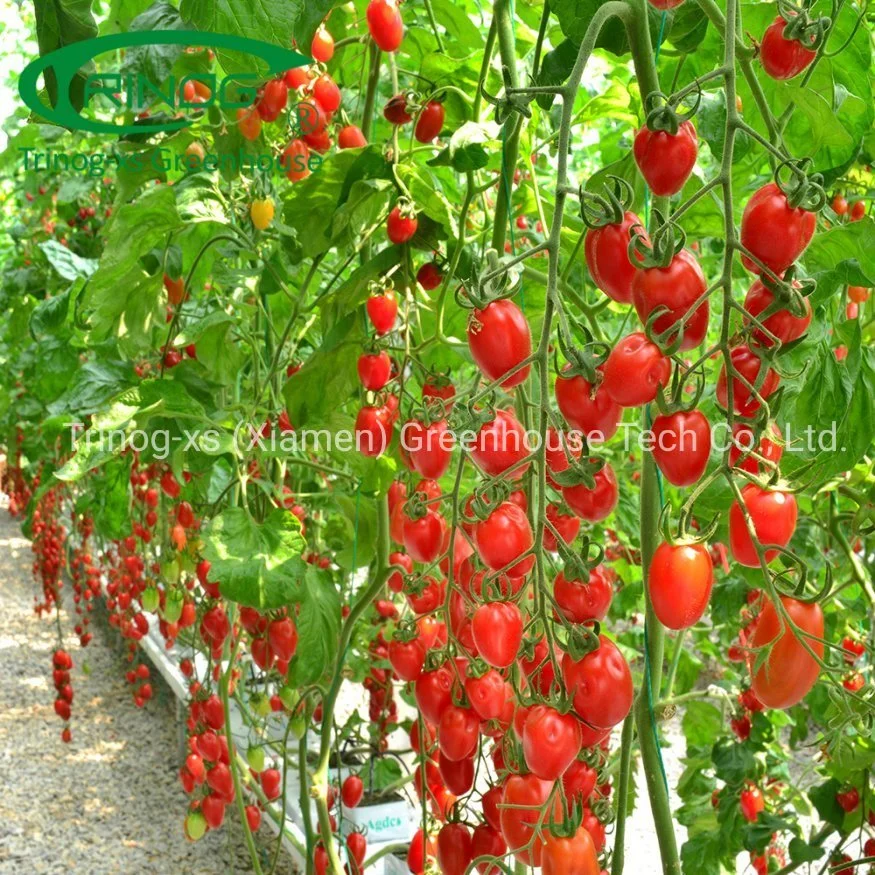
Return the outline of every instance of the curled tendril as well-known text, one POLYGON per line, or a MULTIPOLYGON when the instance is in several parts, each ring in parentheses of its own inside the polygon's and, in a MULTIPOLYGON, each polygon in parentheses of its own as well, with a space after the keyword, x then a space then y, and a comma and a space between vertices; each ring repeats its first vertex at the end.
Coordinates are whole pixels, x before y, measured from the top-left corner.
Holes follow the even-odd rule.
POLYGON ((676 255, 681 252, 687 242, 685 232, 671 220, 666 221, 661 213, 654 210, 658 226, 651 239, 640 225, 630 229, 630 241, 628 245, 628 255, 631 263, 636 264, 643 269, 667 267, 676 255))
POLYGON ((778 10, 786 25, 782 33, 785 39, 798 41, 806 48, 813 51, 818 49, 825 42, 832 24, 831 17, 823 16, 816 18, 812 17, 807 6, 796 5, 788 0, 778 0, 778 10))
MULTIPOLYGON (((779 281, 764 274, 761 278, 763 285, 772 295, 776 302, 780 302, 780 307, 775 309, 787 309, 794 317, 801 318, 809 313, 805 305, 805 299, 813 293, 816 288, 816 281, 812 278, 795 278, 796 265, 791 265, 779 281)), ((766 317, 771 314, 765 313, 766 317)))
MULTIPOLYGON (((567 550, 565 569, 566 576, 574 580, 588 580, 591 573, 604 559, 605 552, 603 546, 586 537, 578 553, 567 550), (591 555, 594 547, 595 555, 591 555)), ((561 547, 564 542, 560 538, 557 543, 561 547)))
POLYGON ((515 265, 505 266, 495 250, 490 249, 486 253, 487 269, 481 274, 475 273, 465 285, 459 287, 454 294, 456 302, 461 308, 482 310, 491 302, 512 297, 518 289, 522 275, 515 265))
POLYGON ((463 520, 468 523, 476 521, 481 522, 488 518, 497 507, 507 500, 511 490, 510 484, 504 480, 495 480, 475 489, 469 500, 462 505, 460 515, 463 520))
POLYGON ((509 68, 505 64, 502 68, 504 87, 503 95, 499 96, 492 95, 486 90, 485 85, 481 85, 481 93, 485 101, 495 107, 495 119, 497 124, 503 125, 515 112, 527 118, 531 118, 532 113, 528 106, 532 99, 531 94, 524 90, 514 88, 512 82, 509 68))
POLYGON ((602 187, 604 194, 586 190, 582 184, 579 189, 580 211, 582 220, 587 227, 593 229, 603 228, 609 225, 622 223, 625 212, 632 205, 634 194, 631 186, 625 179, 609 174, 608 179, 612 185, 607 182, 602 187))
POLYGON ((478 407, 471 401, 464 403, 455 403, 449 419, 449 428, 456 433, 471 432, 479 432, 483 425, 495 419, 496 415, 494 392, 490 392, 485 398, 481 399, 478 407))
POLYGON ((707 544, 714 536, 720 524, 720 515, 718 514, 706 525, 693 530, 693 519, 692 508, 682 508, 680 514, 676 531, 672 531, 671 520, 672 505, 668 502, 662 509, 659 516, 657 526, 665 542, 673 546, 681 544, 707 544))
POLYGON ((594 340, 588 328, 581 324, 576 324, 576 327, 584 338, 585 342, 582 347, 576 346, 566 326, 561 324, 558 335, 558 346, 568 363, 560 369, 558 355, 554 353, 554 365, 556 372, 566 378, 579 375, 583 376, 590 384, 595 385, 599 382, 598 369, 606 360, 611 350, 610 345, 604 342, 594 340))
POLYGON ((810 157, 799 160, 787 159, 780 163, 776 170, 775 179, 777 185, 785 195, 790 206, 796 208, 800 208, 813 212, 817 212, 826 204, 827 196, 823 184, 823 177, 820 173, 808 174, 807 170, 811 163, 810 157), (788 180, 784 171, 788 171, 790 175, 788 180))
POLYGON ((651 131, 664 131, 674 136, 684 122, 690 120, 698 109, 701 99, 701 89, 696 80, 693 104, 687 112, 679 112, 678 107, 686 97, 669 96, 660 91, 655 91, 648 94, 645 100, 646 117, 645 122, 647 128, 651 131))
POLYGON ((574 661, 579 661, 588 654, 598 649, 599 645, 600 624, 596 621, 592 626, 586 625, 576 625, 569 634, 567 645, 567 651, 574 661))
POLYGON ((704 363, 699 363, 695 368, 691 368, 681 373, 681 368, 673 369, 671 390, 668 399, 662 386, 659 386, 655 402, 660 414, 666 416, 676 412, 683 412, 687 413, 697 409, 706 385, 704 363), (690 395, 686 394, 687 382, 692 375, 696 379, 695 391, 690 395))

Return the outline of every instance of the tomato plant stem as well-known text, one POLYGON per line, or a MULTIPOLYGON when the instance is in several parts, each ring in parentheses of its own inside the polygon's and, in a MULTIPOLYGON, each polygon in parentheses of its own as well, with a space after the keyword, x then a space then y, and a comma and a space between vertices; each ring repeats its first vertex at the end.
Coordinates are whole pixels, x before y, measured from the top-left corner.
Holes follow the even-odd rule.
POLYGON ((630 713, 624 721, 621 738, 620 759, 620 772, 616 798, 617 812, 613 857, 611 875, 622 875, 625 862, 625 849, 624 845, 629 791, 631 783, 632 751, 634 731, 634 716, 630 713))

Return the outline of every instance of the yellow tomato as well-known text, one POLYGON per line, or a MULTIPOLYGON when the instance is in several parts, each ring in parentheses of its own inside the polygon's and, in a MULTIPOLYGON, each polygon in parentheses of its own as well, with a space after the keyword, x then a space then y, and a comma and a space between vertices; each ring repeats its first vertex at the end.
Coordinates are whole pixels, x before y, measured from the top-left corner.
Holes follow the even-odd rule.
POLYGON ((269 226, 273 219, 275 211, 273 200, 267 199, 259 199, 253 201, 250 207, 250 215, 253 225, 259 230, 264 230, 269 226))

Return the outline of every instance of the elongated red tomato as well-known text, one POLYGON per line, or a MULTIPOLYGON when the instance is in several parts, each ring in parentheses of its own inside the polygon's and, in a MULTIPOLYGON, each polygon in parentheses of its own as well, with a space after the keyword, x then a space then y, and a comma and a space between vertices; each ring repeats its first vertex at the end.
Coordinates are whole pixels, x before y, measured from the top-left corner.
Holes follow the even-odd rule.
POLYGON ((648 573, 648 588, 652 605, 656 616, 663 625, 674 630, 687 628, 699 621, 708 605, 713 585, 713 566, 708 548, 701 544, 676 544, 662 543, 654 553, 648 573))
POLYGON ((601 469, 594 474, 595 484, 594 489, 588 489, 585 484, 562 487, 563 498, 572 510, 583 519, 592 522, 599 522, 607 517, 617 505, 619 494, 618 485, 614 471, 610 463, 606 463, 601 469))
POLYGON ((443 126, 445 114, 444 105, 438 101, 432 100, 426 104, 419 117, 414 130, 414 136, 420 143, 430 143, 438 137, 443 126))
POLYGON ((433 562, 440 554, 446 526, 444 518, 436 511, 429 509, 423 517, 413 520, 405 516, 403 523, 403 539, 405 548, 410 556, 416 561, 427 563, 433 562))
POLYGON ((402 17, 395 0, 370 0, 366 12, 368 26, 372 39, 382 51, 395 52, 399 47, 403 39, 404 31, 402 17))
MULTIPOLYGON (((800 207, 790 207, 787 197, 777 184, 773 182, 763 186, 754 193, 746 205, 741 221, 741 244, 754 256, 775 273, 780 275, 804 252, 813 237, 816 220, 815 214, 800 207)), ((762 268, 746 256, 741 259, 746 269, 758 274, 762 268)))
POLYGON ((598 875, 602 871, 599 865, 595 846, 591 835, 584 826, 580 826, 572 837, 558 837, 550 833, 546 834, 542 856, 541 875, 598 875))
MULTIPOLYGON (((752 386, 756 388, 760 373, 764 365, 759 357, 749 346, 737 346, 730 351, 730 357, 733 367, 752 386)), ((762 405, 752 391, 742 381, 738 376, 733 375, 732 381, 733 395, 733 409, 744 417, 753 417, 762 405)), ((757 391, 762 398, 766 399, 777 390, 781 378, 773 369, 768 368, 757 391)), ((728 384, 725 363, 719 374, 716 389, 716 396, 719 403, 728 408, 728 384)))
POLYGON ((561 473, 570 467, 569 458, 579 460, 582 453, 582 440, 579 434, 567 434, 560 432, 552 426, 549 426, 545 437, 545 459, 547 467, 547 479, 554 487, 559 488, 555 478, 550 475, 561 473))
POLYGON ((440 830, 437 840, 437 857, 441 872, 447 875, 465 875, 469 865, 473 858, 472 840, 469 828, 464 823, 447 823, 440 830))
POLYGON ((666 416, 662 414, 653 420, 652 427, 654 442, 652 451, 654 459, 663 475, 675 486, 685 487, 697 482, 702 476, 707 466, 712 443, 710 425, 704 414, 697 410, 687 412, 680 411, 666 416))
MULTIPOLYGON (((675 255, 667 267, 640 268, 636 272, 632 286, 632 299, 639 317, 644 325, 654 310, 664 307, 669 311, 656 319, 653 326, 655 333, 661 334, 686 317, 696 301, 703 295, 707 286, 704 275, 698 261, 692 253, 685 249, 675 255)), ((689 350, 699 345, 707 332, 710 309, 707 300, 697 307, 684 327, 680 350, 689 350)), ((673 342, 677 336, 677 330, 669 339, 673 342)))
MULTIPOLYGON (((551 502, 546 509, 546 520, 556 531, 565 544, 570 544, 576 537, 580 529, 581 521, 575 514, 563 510, 562 506, 551 502)), ((543 544, 545 549, 551 552, 559 552, 559 540, 550 528, 545 527, 543 534, 543 544)))
POLYGON ((443 476, 449 466, 452 455, 452 435, 448 428, 447 421, 443 419, 426 425, 418 420, 412 420, 405 424, 401 432, 402 445, 406 448, 413 466, 418 473, 430 480, 437 480, 443 476))
POLYGON ((544 780, 555 781, 559 779, 575 759, 581 747, 581 736, 579 720, 572 714, 562 714, 554 708, 546 705, 537 705, 530 710, 523 726, 522 739, 523 751, 526 764, 531 772, 544 780))
POLYGON ((479 735, 480 721, 478 715, 471 709, 451 705, 443 710, 438 729, 438 738, 441 755, 450 760, 457 761, 469 758, 475 754, 479 735))
POLYGON ((472 621, 473 638, 481 657, 486 663, 495 668, 506 668, 514 662, 517 656, 523 633, 523 622, 520 610, 513 602, 487 602, 476 609, 472 621))
MULTIPOLYGON (((780 490, 763 489, 756 484, 750 483, 744 487, 741 493, 742 500, 753 524, 757 539, 763 545, 770 544, 785 548, 794 534, 797 521, 797 503, 794 495, 780 490)), ((730 509, 729 524, 730 546, 733 557, 741 564, 748 567, 759 567, 759 560, 742 511, 736 501, 730 509)), ((765 559, 768 563, 778 554, 778 550, 770 549, 765 552, 765 559)))
POLYGON ((415 215, 408 212, 402 211, 401 207, 395 206, 388 216, 386 226, 388 239, 395 244, 401 244, 410 240, 416 233, 418 226, 418 221, 415 215))
POLYGON ((658 196, 671 196, 680 191, 695 166, 698 150, 697 133, 691 121, 685 120, 680 125, 676 134, 665 131, 651 131, 645 126, 638 131, 633 142, 633 152, 636 163, 653 193, 658 196))
POLYGON ((356 448, 364 455, 374 457, 381 455, 388 445, 392 431, 391 419, 385 409, 371 406, 361 408, 356 418, 355 429, 356 448))
POLYGON ((633 696, 632 676, 627 661, 613 642, 600 634, 598 648, 576 662, 567 652, 562 658, 562 674, 566 689, 573 697, 573 706, 579 717, 592 727, 599 729, 608 729, 623 721, 631 708, 633 696))
POLYGON ((594 386, 581 375, 566 377, 560 374, 555 382, 555 393, 558 406, 569 425, 591 439, 598 441, 607 441, 617 432, 622 415, 622 408, 610 396, 602 384, 594 386))
POLYGON ((504 710, 508 692, 507 683, 495 669, 489 669, 485 674, 466 678, 464 687, 472 708, 482 720, 496 719, 501 716, 504 710))
POLYGON ((596 286, 614 300, 621 303, 632 303, 632 283, 636 273, 636 268, 629 259, 628 249, 633 228, 645 229, 641 220, 635 213, 626 211, 621 222, 608 224, 599 228, 591 228, 587 231, 584 244, 586 262, 592 279, 596 286))
POLYGON ((591 571, 587 581, 573 580, 566 577, 565 573, 560 571, 555 579, 553 592, 557 605, 566 618, 573 623, 582 623, 594 620, 603 620, 609 608, 613 592, 612 585, 604 566, 598 566, 591 571))
MULTIPOLYGON (((754 434, 751 427, 738 421, 733 428, 733 435, 729 458, 730 465, 754 474, 758 473, 761 463, 752 454, 740 462, 741 455, 754 451, 764 459, 777 465, 783 455, 783 447, 780 442, 782 438, 780 430, 775 423, 771 423, 767 432, 771 437, 762 436, 757 447, 754 442, 754 434)), ((770 471, 775 469, 762 465, 770 471)))
POLYGON ((533 547, 534 540, 533 533, 528 518, 521 508, 512 502, 506 501, 500 505, 483 521, 478 523, 475 529, 474 541, 481 559, 488 568, 498 571, 519 559, 506 573, 512 577, 521 577, 530 571, 535 562, 535 555, 530 555, 522 559, 519 558, 533 547))
MULTIPOLYGON (((805 314, 797 317, 787 309, 783 308, 760 320, 767 331, 755 327, 753 335, 757 342, 765 346, 772 346, 774 342, 766 331, 774 335, 784 344, 790 343, 802 337, 808 330, 812 317, 811 305, 808 298, 804 298, 805 314)), ((757 317, 773 304, 775 299, 773 294, 758 278, 752 285, 744 300, 743 308, 753 316, 757 317)), ((798 283, 793 284, 798 287, 798 283)))
POLYGON ((508 852, 514 855, 518 861, 528 866, 540 866, 544 839, 539 824, 553 819, 558 820, 562 819, 560 795, 556 794, 550 811, 545 814, 544 809, 554 785, 552 781, 545 781, 532 774, 520 775, 511 775, 505 780, 500 817, 501 832, 507 844, 508 852))
MULTIPOLYGON (((532 349, 530 328, 528 322, 519 307, 508 298, 490 302, 483 310, 474 310, 468 324, 467 332, 468 344, 473 358, 483 374, 490 380, 498 380, 531 355, 532 349)), ((530 365, 526 365, 500 383, 506 389, 520 384, 526 379, 530 371, 530 365)))
MULTIPOLYGON (((489 476, 496 476, 503 474, 523 460, 529 453, 525 430, 512 411, 498 410, 495 418, 481 427, 470 450, 471 457, 481 470, 489 476)), ((528 467, 528 463, 515 469, 511 476, 515 479, 521 478, 528 467)))
POLYGON ((391 360, 387 352, 384 350, 377 353, 361 355, 358 360, 357 367, 359 378, 364 388, 373 391, 380 391, 389 381, 391 373, 391 360))
MULTIPOLYGON (((783 709, 791 707, 801 701, 816 683, 820 670, 818 662, 806 649, 796 632, 780 618, 773 602, 768 599, 758 619, 751 645, 752 649, 769 647, 765 662, 753 673, 757 657, 751 653, 752 688, 761 702, 770 708, 783 709)), ((824 634, 824 617, 819 603, 805 603, 786 596, 780 596, 783 608, 805 637, 806 644, 817 657, 822 659, 824 650, 823 640, 824 634)))
MULTIPOLYGON (((472 839, 472 848, 474 860, 480 857, 487 857, 502 858, 507 854, 507 845, 498 829, 487 823, 474 828, 472 839)), ((477 864, 478 872, 482 875, 499 875, 496 867, 487 862, 477 864)))
POLYGON ((765 31, 760 47, 760 60, 766 73, 772 78, 778 80, 787 80, 795 77, 808 67, 816 56, 816 51, 806 46, 799 40, 785 37, 784 32, 788 23, 780 14, 765 31))
POLYGON ((423 672, 417 680, 414 689, 416 704, 426 721, 431 724, 438 725, 444 710, 452 704, 453 674, 447 663, 432 671, 423 672))
POLYGON ((660 386, 667 386, 671 377, 671 362, 643 332, 635 332, 620 340, 609 355, 604 365, 604 379, 603 386, 609 397, 622 407, 636 407, 654 401, 660 386))

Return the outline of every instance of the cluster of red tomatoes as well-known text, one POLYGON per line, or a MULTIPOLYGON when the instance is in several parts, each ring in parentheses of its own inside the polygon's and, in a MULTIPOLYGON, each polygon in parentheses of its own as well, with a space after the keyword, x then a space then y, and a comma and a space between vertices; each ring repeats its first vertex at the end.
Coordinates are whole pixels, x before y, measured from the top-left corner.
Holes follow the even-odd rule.
MULTIPOLYGON (((339 801, 348 809, 356 809, 364 797, 364 783, 360 775, 352 774, 346 777, 341 785, 339 795, 335 785, 329 785, 327 792, 327 803, 332 830, 336 832, 337 822, 333 810, 339 801)), ((368 844, 365 830, 353 829, 347 835, 345 841, 348 854, 349 864, 346 871, 352 875, 360 875, 364 870, 364 863, 367 853, 368 844)), ((330 871, 330 861, 328 853, 321 841, 314 849, 313 863, 316 875, 327 875, 330 871)))
MULTIPOLYGON (((66 565, 65 546, 67 535, 66 529, 60 522, 62 491, 61 487, 52 487, 40 498, 33 513, 32 537, 31 546, 34 558, 32 569, 34 577, 40 582, 42 589, 42 602, 35 597, 35 610, 38 615, 49 612, 57 606, 63 584, 62 573, 66 565)), ((39 489, 41 474, 37 474, 31 485, 33 490, 39 489)))
POLYGON ((71 716, 71 707, 74 696, 71 680, 71 673, 73 666, 73 660, 67 651, 59 648, 53 654, 52 660, 53 672, 53 682, 57 695, 54 705, 55 712, 65 724, 61 734, 62 741, 68 743, 73 739, 69 723, 71 716))

